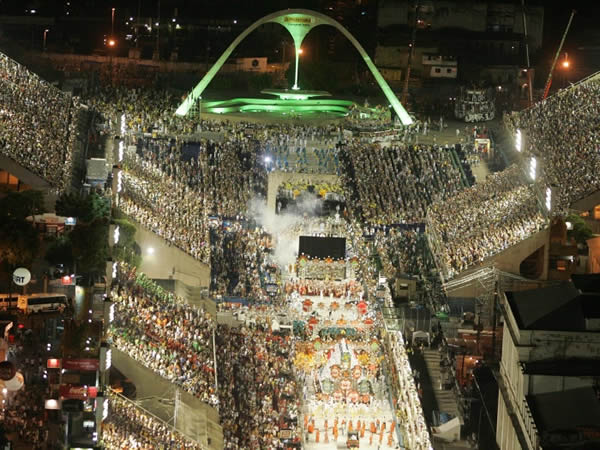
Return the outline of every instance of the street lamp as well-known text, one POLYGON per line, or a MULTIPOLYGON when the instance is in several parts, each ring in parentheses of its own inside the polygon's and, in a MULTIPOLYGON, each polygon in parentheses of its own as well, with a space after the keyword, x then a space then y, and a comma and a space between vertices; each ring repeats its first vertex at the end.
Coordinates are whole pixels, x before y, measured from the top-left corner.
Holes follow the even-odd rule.
POLYGON ((561 64, 561 66, 563 70, 562 74, 565 81, 565 86, 567 86, 569 81, 570 61, 568 57, 568 53, 566 52, 565 51, 564 59, 561 64))
POLYGON ((298 85, 298 75, 299 55, 303 54, 303 50, 302 48, 298 48, 296 49, 295 62, 295 81, 293 86, 292 89, 296 90, 300 89, 298 85))
POLYGON ((43 51, 46 51, 47 33, 49 32, 49 29, 45 29, 44 31, 43 38, 43 51))
POLYGON ((111 35, 114 35, 114 25, 115 13, 115 9, 113 6, 111 14, 111 35))

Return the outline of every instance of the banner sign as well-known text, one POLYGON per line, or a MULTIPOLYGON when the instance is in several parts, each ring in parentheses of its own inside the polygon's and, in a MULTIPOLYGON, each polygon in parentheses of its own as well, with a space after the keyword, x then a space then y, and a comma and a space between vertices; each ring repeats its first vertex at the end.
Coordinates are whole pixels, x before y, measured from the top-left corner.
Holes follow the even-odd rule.
POLYGON ((59 396, 64 399, 69 399, 88 400, 88 388, 84 386, 79 386, 67 384, 64 384, 59 386, 59 396))
POLYGON ((99 369, 99 359, 64 359, 62 363, 62 368, 67 370, 86 371, 95 371, 99 369))

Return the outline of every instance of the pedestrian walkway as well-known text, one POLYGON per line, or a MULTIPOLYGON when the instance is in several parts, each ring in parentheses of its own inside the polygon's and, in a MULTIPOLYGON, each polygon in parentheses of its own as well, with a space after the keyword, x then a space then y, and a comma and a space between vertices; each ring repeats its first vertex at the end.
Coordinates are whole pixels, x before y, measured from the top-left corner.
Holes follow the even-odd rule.
POLYGON ((432 385, 432 389, 440 412, 444 412, 460 418, 462 424, 463 421, 459 411, 456 399, 453 391, 444 389, 440 365, 441 357, 438 350, 425 349, 423 353, 424 358, 427 369, 432 385))
MULTIPOLYGON (((440 369, 441 353, 436 349, 424 349, 423 356, 428 376, 424 378, 429 380, 431 384, 429 388, 434 395, 438 411, 446 413, 458 417, 462 426, 464 426, 464 420, 458 406, 458 400, 453 389, 444 389, 444 379, 440 369)), ((433 435, 433 445, 436 450, 449 450, 470 449, 474 447, 466 440, 460 440, 453 442, 446 442, 441 439, 437 439, 433 435)))
POLYGON ((471 170, 475 179, 478 184, 484 181, 490 173, 490 172, 486 163, 481 157, 479 163, 471 166, 471 170))

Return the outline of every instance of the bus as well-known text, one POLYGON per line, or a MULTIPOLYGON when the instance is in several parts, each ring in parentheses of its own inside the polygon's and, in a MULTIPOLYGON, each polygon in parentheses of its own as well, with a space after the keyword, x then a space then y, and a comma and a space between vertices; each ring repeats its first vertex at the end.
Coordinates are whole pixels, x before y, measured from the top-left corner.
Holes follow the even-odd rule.
POLYGON ((4 310, 10 310, 19 309, 23 312, 29 313, 46 312, 61 312, 67 307, 67 298, 65 294, 47 293, 36 293, 24 295, 14 294, 10 295, 8 294, 0 294, 0 308, 4 310))

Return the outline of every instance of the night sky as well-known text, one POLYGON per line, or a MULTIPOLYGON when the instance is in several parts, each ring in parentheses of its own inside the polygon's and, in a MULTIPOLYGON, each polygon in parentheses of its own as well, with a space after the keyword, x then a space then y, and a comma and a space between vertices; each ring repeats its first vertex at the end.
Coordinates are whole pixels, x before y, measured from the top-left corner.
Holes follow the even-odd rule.
MULTIPOLYGON (((536 62, 547 67, 555 54, 572 8, 578 10, 560 56, 567 52, 572 63, 574 77, 585 66, 585 72, 600 70, 600 27, 597 22, 600 15, 600 0, 573 0, 567 1, 545 0, 525 0, 526 4, 534 5, 541 4, 545 7, 545 18, 543 51, 536 62)), ((349 6, 357 3, 352 0, 341 1, 324 0, 160 0, 161 17, 173 18, 175 14, 182 20, 237 20, 238 26, 231 30, 231 36, 222 35, 220 39, 229 41, 244 28, 255 20, 269 13, 282 9, 299 7, 321 11, 336 16, 348 13, 349 6), (340 8, 337 12, 327 10, 330 5, 340 8)), ((79 16, 106 18, 106 23, 103 27, 109 30, 111 7, 117 8, 116 16, 117 28, 129 17, 140 15, 144 17, 157 17, 157 0, 0 0, 0 14, 17 15, 33 8, 37 9, 37 14, 62 18, 68 10, 71 18, 79 16)), ((344 23, 357 37, 369 51, 373 51, 375 43, 376 7, 377 0, 362 0, 366 12, 358 25, 349 21, 344 23)), ((469 4, 477 0, 462 0, 469 4)), ((264 51, 265 56, 271 56, 268 51, 264 51)), ((518 5, 522 0, 513 0, 518 5)), ((257 49, 261 49, 260 43, 257 49)))

